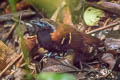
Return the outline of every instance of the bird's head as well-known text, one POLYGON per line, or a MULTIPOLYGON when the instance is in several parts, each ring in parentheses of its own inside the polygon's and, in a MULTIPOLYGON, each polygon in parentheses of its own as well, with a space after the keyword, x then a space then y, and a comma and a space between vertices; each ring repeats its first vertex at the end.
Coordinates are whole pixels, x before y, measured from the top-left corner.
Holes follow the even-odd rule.
POLYGON ((39 30, 43 31, 47 31, 51 33, 56 31, 55 25, 56 27, 56 25, 54 21, 46 19, 42 19, 38 20, 32 20, 29 22, 35 26, 37 26, 39 30))

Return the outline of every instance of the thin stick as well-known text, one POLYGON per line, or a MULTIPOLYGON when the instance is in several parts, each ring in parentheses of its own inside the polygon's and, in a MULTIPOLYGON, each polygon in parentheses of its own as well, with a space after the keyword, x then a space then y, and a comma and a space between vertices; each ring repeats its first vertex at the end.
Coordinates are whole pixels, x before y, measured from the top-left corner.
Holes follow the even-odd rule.
POLYGON ((12 19, 14 16, 19 17, 21 13, 23 14, 23 18, 35 15, 36 13, 30 10, 23 10, 25 11, 21 11, 14 13, 5 14, 0 16, 0 22, 9 21, 7 20, 12 20, 12 19))
POLYGON ((6 41, 14 30, 16 26, 16 23, 15 23, 11 26, 10 31, 6 34, 6 38, 2 41, 6 41))
POLYGON ((24 59, 24 55, 22 53, 22 56, 18 61, 16 64, 16 67, 19 67, 22 63, 24 59))
POLYGON ((22 57, 22 54, 20 54, 20 55, 16 57, 13 61, 10 62, 4 70, 0 73, 0 77, 2 77, 3 74, 15 63, 18 59, 22 57))
POLYGON ((99 31, 104 30, 108 28, 114 27, 116 25, 120 24, 120 21, 114 23, 107 25, 108 26, 98 28, 91 31, 87 32, 87 34, 91 34, 99 31))
POLYGON ((105 22, 103 26, 104 27, 107 25, 110 20, 110 18, 108 18, 105 22))

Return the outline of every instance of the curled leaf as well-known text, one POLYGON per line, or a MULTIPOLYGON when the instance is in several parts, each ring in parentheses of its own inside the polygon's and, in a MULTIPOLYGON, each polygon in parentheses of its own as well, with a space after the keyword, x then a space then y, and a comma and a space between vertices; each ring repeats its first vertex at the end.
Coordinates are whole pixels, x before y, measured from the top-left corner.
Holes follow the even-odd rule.
POLYGON ((104 12, 102 10, 94 8, 95 7, 89 7, 85 10, 84 14, 84 18, 83 16, 85 23, 89 26, 93 26, 97 24, 100 19, 100 18, 104 16, 104 12))

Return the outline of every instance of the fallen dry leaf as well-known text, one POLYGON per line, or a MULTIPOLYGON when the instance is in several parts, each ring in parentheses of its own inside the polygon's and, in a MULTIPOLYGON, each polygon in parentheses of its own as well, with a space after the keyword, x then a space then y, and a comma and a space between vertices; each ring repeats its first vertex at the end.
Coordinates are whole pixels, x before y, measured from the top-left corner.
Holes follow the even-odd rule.
MULTIPOLYGON (((24 10, 29 7, 30 7, 30 3, 29 5, 25 0, 24 0, 20 1, 20 2, 16 4, 16 9, 17 11, 24 10)), ((9 5, 8 5, 5 10, 6 15, 7 13, 11 13, 11 10, 9 5)))
POLYGON ((36 35, 34 36, 30 36, 24 39, 25 41, 26 46, 30 52, 33 48, 34 48, 37 43, 37 36, 36 35))
POLYGON ((15 55, 16 55, 18 54, 14 54, 16 53, 11 49, 6 46, 1 40, 0 43, 0 72, 5 68, 10 61, 12 61, 13 58, 14 60, 15 55))

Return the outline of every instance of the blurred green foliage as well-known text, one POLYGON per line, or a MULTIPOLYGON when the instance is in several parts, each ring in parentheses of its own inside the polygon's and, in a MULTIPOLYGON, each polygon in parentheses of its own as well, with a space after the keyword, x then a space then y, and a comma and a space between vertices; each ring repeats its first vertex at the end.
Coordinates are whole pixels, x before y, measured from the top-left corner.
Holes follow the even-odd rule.
MULTIPOLYGON (((58 7, 60 6, 63 0, 26 0, 36 9, 38 9, 36 10, 41 12, 42 10, 43 14, 47 15, 48 18, 50 18, 58 7)), ((82 17, 81 16, 83 15, 86 5, 86 1, 84 0, 65 0, 67 4, 67 6, 69 6, 71 14, 72 14, 72 19, 73 23, 75 23, 79 22, 82 17)), ((60 13, 59 14, 60 16, 60 13)))
POLYGON ((8 0, 10 7, 10 8, 12 12, 16 12, 16 2, 19 0, 8 0))
POLYGON ((29 55, 29 51, 25 42, 25 39, 23 38, 24 34, 24 31, 25 25, 21 24, 18 23, 18 26, 16 28, 16 34, 18 37, 20 41, 19 44, 21 45, 21 49, 24 55, 24 59, 25 63, 26 63, 24 67, 25 69, 26 75, 26 79, 24 80, 32 80, 33 76, 30 72, 30 70, 28 66, 29 66, 30 62, 29 55))
POLYGON ((20 24, 18 21, 20 20, 13 19, 16 20, 17 26, 15 32, 15 34, 20 40, 19 44, 21 45, 21 49, 22 49, 24 55, 24 59, 27 65, 28 64, 30 63, 29 58, 29 50, 27 48, 24 38, 23 39, 25 26, 24 24, 20 24))
POLYGON ((42 11, 46 16, 50 18, 56 9, 61 3, 62 0, 25 0, 28 2, 36 9, 41 12, 42 11))
POLYGON ((74 76, 70 74, 66 74, 65 72, 65 74, 61 73, 63 74, 51 72, 43 72, 39 74, 38 75, 37 80, 76 80, 74 76))

